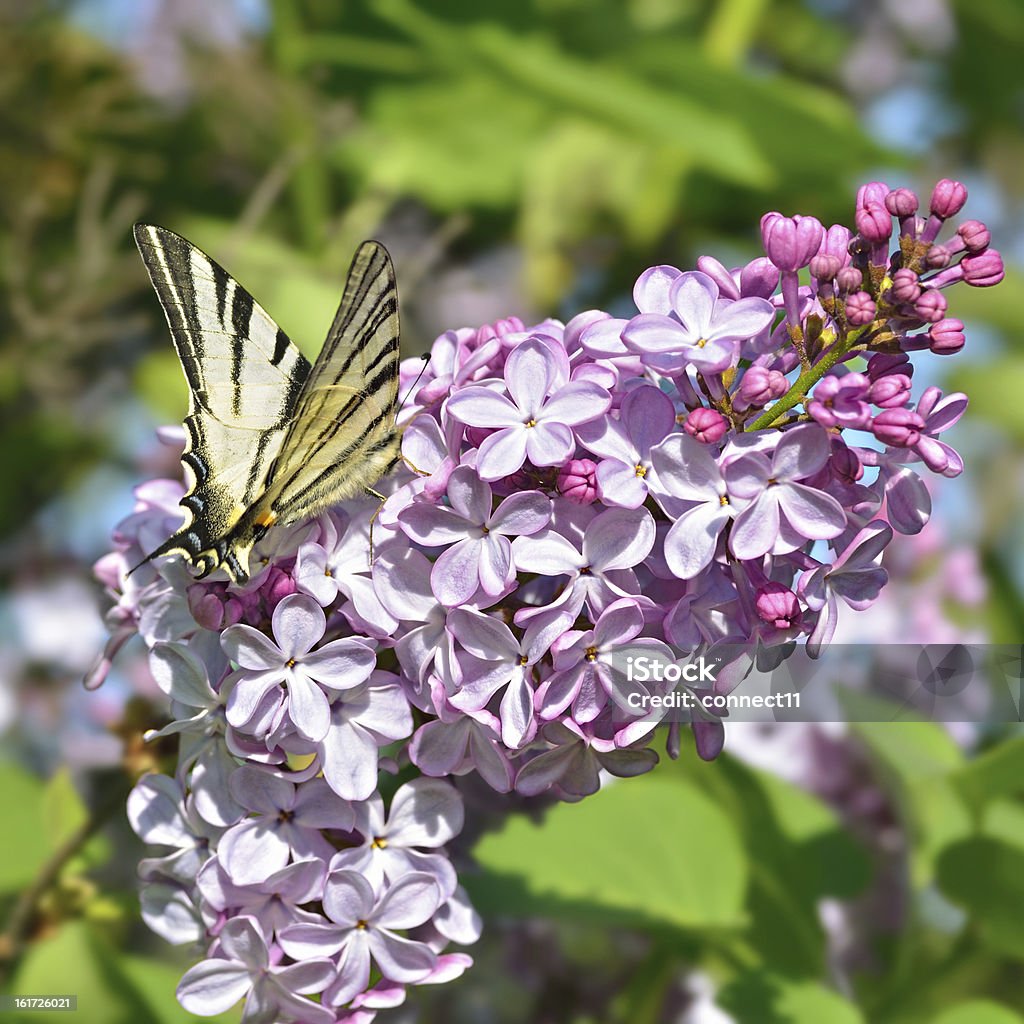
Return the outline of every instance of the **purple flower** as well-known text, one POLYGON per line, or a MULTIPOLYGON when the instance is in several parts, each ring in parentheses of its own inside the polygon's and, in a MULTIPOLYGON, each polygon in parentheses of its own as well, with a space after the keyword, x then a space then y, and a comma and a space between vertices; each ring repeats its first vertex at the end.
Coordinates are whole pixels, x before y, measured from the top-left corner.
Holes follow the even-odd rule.
POLYGON ((408 873, 419 872, 433 875, 445 899, 451 896, 456 886, 456 874, 447 858, 437 851, 462 830, 464 813, 461 797, 451 784, 439 779, 418 778, 400 787, 393 796, 389 814, 385 817, 383 799, 377 794, 358 806, 353 828, 362 838, 361 845, 348 848, 336 854, 331 863, 332 870, 352 870, 367 878, 376 890, 408 873))
POLYGON ((231 791, 236 801, 254 816, 245 818, 225 833, 218 848, 218 858, 235 885, 260 884, 293 860, 312 858, 329 860, 335 850, 322 833, 324 829, 349 830, 354 820, 351 805, 337 796, 323 779, 313 779, 298 785, 249 765, 238 768, 231 778, 231 791))
POLYGON ((662 440, 675 426, 675 411, 671 400, 659 388, 644 386, 631 391, 622 401, 618 420, 609 415, 580 427, 577 433, 583 444, 602 460, 597 467, 598 496, 608 505, 636 508, 643 504, 647 496, 652 470, 650 455, 651 448, 662 440))
POLYGON ((399 522, 408 536, 427 547, 447 546, 435 563, 431 573, 431 586, 439 601, 449 607, 466 602, 481 588, 492 597, 501 595, 514 584, 516 573, 509 536, 536 534, 548 524, 551 510, 551 501, 538 491, 521 492, 508 497, 493 509, 491 488, 470 467, 461 466, 450 475, 447 491, 450 507, 414 503, 399 515, 399 522))
POLYGON ((734 522, 729 544, 732 551, 740 560, 757 558, 774 549, 792 550, 802 545, 805 539, 827 539, 839 535, 846 526, 846 516, 841 505, 833 497, 799 482, 820 470, 828 460, 830 451, 828 436, 819 426, 807 424, 795 428, 784 434, 771 455, 759 451, 747 452, 725 465, 725 477, 730 497, 746 503, 734 522))
POLYGON ((264 699, 274 688, 285 687, 276 700, 299 733, 315 743, 324 738, 330 725, 330 707, 325 688, 336 692, 359 685, 367 679, 375 664, 375 654, 365 643, 355 639, 338 639, 314 650, 326 631, 326 615, 317 603, 304 595, 292 594, 279 603, 272 616, 273 640, 249 625, 235 625, 224 632, 221 643, 229 657, 241 667, 227 704, 227 720, 237 728, 251 727, 252 720, 267 715, 264 699))
POLYGON ((367 879, 354 871, 339 870, 331 872, 325 884, 322 904, 327 921, 315 924, 297 924, 283 931, 278 940, 287 955, 299 961, 339 955, 337 975, 324 992, 324 1001, 334 1006, 342 1006, 369 986, 371 963, 375 962, 384 977, 399 983, 414 983, 427 976, 436 964, 436 956, 429 946, 400 936, 395 931, 409 929, 428 921, 439 906, 441 894, 436 881, 431 875, 416 872, 404 875, 377 895, 367 879))
POLYGON ((571 428, 598 417, 608 409, 611 400, 607 391, 587 381, 563 384, 552 392, 556 379, 557 365, 550 348, 538 339, 532 338, 514 348, 505 363, 504 378, 508 396, 482 386, 466 387, 449 399, 447 409, 452 416, 471 426, 498 429, 481 443, 477 459, 477 469, 481 479, 489 481, 511 475, 521 468, 526 460, 539 467, 561 465, 571 457, 576 443, 571 428))
POLYGON ((707 274, 690 272, 673 279, 668 292, 671 313, 642 313, 630 320, 621 335, 628 349, 641 355, 646 363, 664 373, 678 373, 690 364, 702 372, 721 372, 733 364, 741 341, 754 337, 771 324, 775 314, 773 305, 765 299, 753 297, 734 301, 720 300, 718 285, 707 274))
POLYGON ((824 564, 801 580, 799 592, 810 608, 818 612, 817 622, 807 642, 807 652, 812 657, 818 657, 823 649, 830 643, 838 621, 838 597, 855 610, 862 610, 874 602, 888 579, 888 573, 879 564, 881 554, 893 538, 893 530, 882 520, 874 520, 856 534, 833 564, 824 564))
POLYGON ((187 971, 177 988, 177 998, 185 1010, 200 1016, 211 1016, 226 1012, 242 998, 246 1000, 241 1024, 271 1024, 279 1019, 301 1020, 309 1024, 334 1024, 335 1015, 325 1007, 302 997, 306 994, 321 992, 335 975, 334 964, 325 957, 313 957, 288 966, 275 966, 271 962, 266 944, 255 923, 249 917, 238 917, 226 923, 216 943, 221 957, 202 961, 187 971))
POLYGON ((655 496, 660 500, 684 503, 690 507, 678 515, 664 539, 665 559, 672 573, 682 579, 690 579, 698 575, 714 558, 719 536, 737 513, 729 498, 725 482, 714 455, 704 446, 687 436, 673 434, 652 451, 652 457, 663 490, 655 496))
POLYGON ((674 660, 670 649, 659 640, 638 636, 645 625, 639 605, 632 599, 622 599, 607 606, 598 618, 592 630, 568 632, 554 644, 554 674, 537 690, 536 707, 542 721, 551 721, 571 707, 572 719, 581 724, 593 721, 611 701, 628 714, 636 715, 636 707, 629 705, 629 695, 634 692, 643 697, 650 694, 645 687, 628 679, 622 668, 630 656, 648 657, 668 663, 674 660))
POLYGON ((813 391, 812 399, 807 404, 807 412, 824 427, 864 428, 870 419, 870 408, 866 401, 871 385, 870 379, 861 373, 850 372, 843 374, 832 373, 823 377, 813 391))

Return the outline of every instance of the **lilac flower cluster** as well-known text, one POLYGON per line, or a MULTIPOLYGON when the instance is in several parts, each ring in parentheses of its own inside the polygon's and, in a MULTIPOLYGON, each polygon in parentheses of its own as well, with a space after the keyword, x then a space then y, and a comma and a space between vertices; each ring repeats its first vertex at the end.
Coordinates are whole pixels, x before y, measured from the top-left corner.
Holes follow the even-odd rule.
MULTIPOLYGON (((155 736, 180 735, 176 774, 144 777, 129 802, 138 835, 173 852, 142 864, 144 917, 168 941, 203 943, 207 956, 182 979, 178 997, 190 1012, 212 1014, 245 997, 245 1020, 370 1021, 377 1009, 400 1003, 408 986, 455 978, 470 961, 446 945, 474 942, 480 927, 442 847, 462 828, 462 802, 449 777, 475 772, 494 790, 575 800, 597 791, 602 771, 624 778, 648 771, 658 759, 651 745, 659 721, 642 702, 649 692, 620 669, 630 655, 676 660, 736 647, 778 660, 800 643, 814 656, 831 641, 841 606, 868 608, 887 582, 880 556, 895 534, 917 534, 928 520, 931 503, 919 469, 954 478, 964 463, 941 437, 962 416, 967 398, 927 387, 914 399, 912 352, 953 353, 964 345, 963 324, 945 315, 951 285, 995 285, 1004 271, 983 224, 967 220, 944 242, 939 235, 967 198, 962 184, 941 181, 924 216, 912 191, 872 182, 858 192, 853 229, 771 212, 761 220, 766 256, 733 270, 706 256, 693 272, 660 265, 641 273, 633 291, 637 314, 622 320, 596 310, 527 328, 517 319, 445 333, 434 342, 428 365, 403 363, 403 464, 384 484, 391 493, 374 521, 375 502, 351 501, 310 523, 271 531, 260 569, 245 586, 194 578, 175 558, 124 574, 178 526, 181 485, 158 480, 139 487, 137 511, 115 533, 116 550, 97 565, 114 598, 111 641, 97 679, 118 646, 137 631, 148 646, 152 674, 171 702, 174 721, 155 736)), ((720 720, 692 721, 698 754, 714 758, 724 742, 720 720)), ((678 756, 681 725, 671 723, 666 749, 678 756)))

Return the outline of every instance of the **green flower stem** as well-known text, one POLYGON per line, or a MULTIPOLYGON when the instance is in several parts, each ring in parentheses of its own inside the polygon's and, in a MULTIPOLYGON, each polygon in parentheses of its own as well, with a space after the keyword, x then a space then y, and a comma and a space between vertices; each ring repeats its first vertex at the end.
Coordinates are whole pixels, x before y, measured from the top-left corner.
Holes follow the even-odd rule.
POLYGON ((786 394, 781 397, 777 402, 745 427, 746 433, 766 428, 775 422, 778 418, 804 400, 812 387, 844 356, 850 352, 864 332, 864 327, 842 339, 838 339, 815 364, 803 371, 786 394))

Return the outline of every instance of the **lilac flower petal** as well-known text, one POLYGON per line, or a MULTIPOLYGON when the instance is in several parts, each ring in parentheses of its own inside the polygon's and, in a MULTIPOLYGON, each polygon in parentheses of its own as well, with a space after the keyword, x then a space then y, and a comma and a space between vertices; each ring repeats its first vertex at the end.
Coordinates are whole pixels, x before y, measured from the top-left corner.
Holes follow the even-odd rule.
POLYGON ((295 786, 290 782, 251 766, 243 766, 233 773, 230 784, 232 794, 239 804, 251 811, 275 816, 279 810, 291 810, 295 800, 295 786))
POLYGON ((431 572, 431 586, 438 601, 447 606, 455 606, 469 601, 480 585, 480 564, 482 541, 475 539, 465 539, 446 549, 438 558, 431 572))
POLYGON ((776 479, 793 480, 805 479, 818 472, 828 460, 830 453, 829 435, 817 424, 805 424, 785 433, 776 447, 772 463, 772 474, 776 479))
POLYGON ((462 830, 464 815, 462 799, 451 784, 432 779, 415 779, 399 788, 393 799, 388 818, 388 838, 405 846, 435 848, 443 846, 462 830))
POLYGON ((513 535, 532 535, 544 528, 550 520, 551 512, 551 500, 538 491, 527 491, 514 494, 504 499, 499 505, 490 518, 488 528, 492 534, 513 535))
POLYGON ((337 978, 324 990, 323 997, 324 1001, 332 1005, 339 1006, 347 1003, 354 997, 368 988, 371 971, 371 962, 368 929, 361 929, 352 931, 339 960, 337 978))
POLYGON ((541 422, 524 431, 526 443, 526 454, 533 465, 540 467, 562 465, 571 455, 575 445, 575 440, 571 430, 566 424, 558 422, 541 422))
POLYGON ((275 643, 264 634, 250 626, 239 624, 228 628, 222 635, 222 645, 229 658, 243 669, 260 671, 269 669, 280 668, 287 660, 275 643))
POLYGON ((661 485, 674 497, 692 501, 703 501, 719 495, 724 489, 721 472, 715 459, 709 448, 685 434, 672 434, 651 450, 651 459, 661 485))
POLYGON ((331 872, 325 883, 323 902, 324 911, 332 922, 353 929, 361 921, 366 921, 371 918, 376 900, 374 892, 368 880, 360 874, 344 870, 331 872))
POLYGON ((305 961, 318 957, 331 956, 339 951, 344 944, 349 932, 349 926, 335 923, 303 923, 290 925, 282 930, 278 937, 278 942, 286 954, 296 960, 305 961))
POLYGON ((680 323, 666 315, 656 314, 640 314, 629 321, 622 333, 622 339, 629 350, 640 354, 675 353, 684 351, 688 347, 689 336, 680 323))
POLYGON ((228 830, 222 838, 218 850, 218 858, 237 884, 249 885, 261 882, 287 865, 291 851, 288 843, 282 835, 259 819, 248 819, 228 830))
POLYGON ((731 302, 720 302, 716 308, 713 327, 709 339, 722 339, 729 340, 753 338, 772 323, 775 317, 775 308, 770 302, 761 298, 750 297, 731 302))
POLYGON ((520 649, 519 644, 506 624, 500 620, 468 608, 457 608, 451 612, 448 618, 448 629, 465 649, 476 658, 511 662, 519 657, 520 649))
POLYGON ((213 959, 201 961, 186 972, 177 986, 176 995, 181 1006, 188 1012, 203 1016, 210 1016, 228 1011, 251 990, 252 982, 248 970, 244 965, 234 961, 213 959))
POLYGON ((519 422, 515 427, 499 431, 485 438, 478 449, 477 470, 482 479, 487 481, 496 480, 514 473, 520 469, 526 459, 528 435, 532 432, 519 422))
POLYGON ((605 504, 630 509, 635 509, 641 506, 647 498, 648 489, 644 480, 638 477, 635 467, 616 460, 606 459, 598 465, 596 476, 600 495, 605 504))
POLYGON ((299 594, 291 594, 283 599, 277 606, 272 617, 272 626, 275 638, 286 660, 298 657, 310 651, 323 636, 326 628, 326 617, 319 604, 307 596, 299 594))
POLYGON ((330 707, 326 696, 320 686, 303 676, 294 673, 288 683, 288 713, 292 722, 300 733, 315 744, 326 736, 330 723, 330 707))
POLYGON ((622 341, 621 333, 628 321, 609 317, 590 324, 582 333, 581 342, 587 353, 598 358, 615 358, 628 354, 628 350, 622 341))
POLYGON ((399 524, 404 532, 415 541, 429 547, 451 544, 470 536, 472 529, 463 517, 447 507, 424 504, 413 504, 402 510, 398 518, 399 524))
POLYGON ((931 513, 931 497, 922 479, 911 469, 903 467, 888 477, 885 484, 886 507, 889 521, 895 530, 906 535, 913 535, 919 533, 927 523, 931 513))
POLYGON ((475 524, 486 523, 491 513, 492 500, 490 487, 482 481, 470 467, 460 466, 450 475, 447 491, 452 509, 466 521, 475 524))
POLYGON ((750 505, 736 516, 729 540, 729 545, 734 555, 741 560, 757 558, 771 550, 779 533, 780 516, 776 492, 779 488, 772 488, 758 501, 750 505))
POLYGON ((410 757, 420 770, 431 776, 444 777, 453 774, 461 764, 466 755, 470 720, 466 719, 457 724, 451 725, 436 720, 428 722, 418 729, 410 747, 410 757))
POLYGON ((555 381, 555 365, 550 350, 537 339, 531 338, 514 348, 505 364, 505 379, 508 390, 518 408, 530 418, 535 416, 555 381))
POLYGON ((376 653, 365 644, 356 639, 342 638, 331 642, 305 655, 300 664, 309 675, 322 685, 335 690, 343 690, 360 684, 368 678, 376 663, 376 653))
POLYGON ((654 543, 656 530, 653 519, 647 509, 622 509, 612 508, 598 515, 587 528, 584 540, 584 556, 590 566, 601 571, 630 568, 640 563, 649 554, 654 543))
POLYGON ((432 916, 440 903, 441 893, 437 882, 432 875, 421 873, 412 873, 403 876, 392 884, 374 909, 372 921, 375 927, 391 929, 408 929, 422 924, 432 916))
POLYGON ((826 539, 840 535, 846 527, 846 514, 837 500, 826 493, 805 485, 792 483, 778 487, 778 505, 789 523, 804 537, 811 539, 826 539))
POLYGON ((582 556, 569 540, 559 534, 549 530, 541 534, 530 537, 528 541, 516 540, 513 544, 514 561, 519 570, 550 575, 573 573, 586 564, 582 556))
POLYGON ((505 537, 491 533, 478 544, 479 558, 479 582, 485 593, 495 597, 501 594, 515 581, 515 572, 512 565, 511 542, 505 537))
POLYGON ((650 313, 669 314, 673 308, 670 295, 672 283, 683 273, 673 266, 659 265, 645 270, 636 281, 633 290, 634 303, 641 313, 650 313))
POLYGON ((420 980, 430 973, 436 962, 436 955, 428 945, 398 936, 390 932, 374 929, 369 935, 369 944, 373 957, 386 978, 403 983, 412 983, 420 980))
POLYGON ((522 425, 525 418, 517 406, 506 397, 498 392, 482 386, 472 386, 458 392, 449 399, 446 407, 449 414, 462 422, 473 426, 489 428, 504 428, 522 425))
POLYGON ((701 338, 708 339, 712 336, 710 329, 719 295, 719 288, 710 276, 698 271, 681 273, 672 283, 669 290, 669 296, 673 310, 694 342, 701 338))
POLYGON ((598 418, 607 411, 611 403, 611 396, 605 389, 588 380, 580 380, 569 383, 558 389, 544 405, 538 416, 538 421, 548 423, 557 422, 570 426, 575 426, 598 418))

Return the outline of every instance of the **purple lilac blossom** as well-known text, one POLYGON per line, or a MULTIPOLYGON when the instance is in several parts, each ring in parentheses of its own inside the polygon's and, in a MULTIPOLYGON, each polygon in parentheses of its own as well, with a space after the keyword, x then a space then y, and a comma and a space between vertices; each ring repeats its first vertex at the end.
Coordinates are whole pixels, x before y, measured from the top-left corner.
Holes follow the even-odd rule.
MULTIPOLYGON (((369 1024, 378 1010, 401 1005, 415 985, 451 983, 472 961, 447 946, 473 943, 481 929, 445 849, 463 826, 462 778, 472 773, 495 792, 578 800, 598 790, 604 772, 627 779, 655 767, 659 716, 630 714, 629 698, 648 692, 622 678, 611 655, 653 653, 672 661, 735 646, 738 669, 766 647, 779 660, 798 644, 817 657, 852 611, 863 615, 883 596, 890 577, 880 560, 921 535, 930 515, 929 474, 955 478, 965 466, 945 437, 963 414, 968 399, 914 382, 914 352, 954 355, 965 343, 963 322, 947 314, 960 285, 987 287, 1003 278, 1003 264, 984 223, 947 223, 967 201, 963 185, 944 179, 922 213, 914 193, 872 181, 859 190, 849 226, 767 213, 761 225, 766 255, 737 268, 703 255, 692 270, 659 264, 640 273, 632 290, 636 313, 619 318, 597 309, 529 326, 515 317, 437 337, 426 366, 411 359, 401 365, 403 462, 385 482, 370 555, 371 501, 351 500, 304 524, 275 528, 255 553, 260 570, 242 587, 217 574, 198 581, 178 557, 161 558, 128 572, 180 525, 183 486, 169 479, 145 482, 95 572, 110 596, 110 641, 87 676, 99 686, 119 648, 138 633, 172 720, 146 737, 179 740, 175 774, 145 776, 128 799, 129 820, 139 836, 159 849, 141 864, 143 919, 170 943, 203 945, 207 955, 186 973, 177 992, 187 1011, 209 1016, 245 999, 244 1020, 369 1024), (401 770, 412 776, 396 789, 386 778, 401 770)), ((696 754, 713 760, 725 740, 721 720, 693 722, 696 754)), ((670 723, 665 750, 680 757, 682 724, 670 723)), ((164 439, 182 446, 185 434, 175 428, 164 439)))

